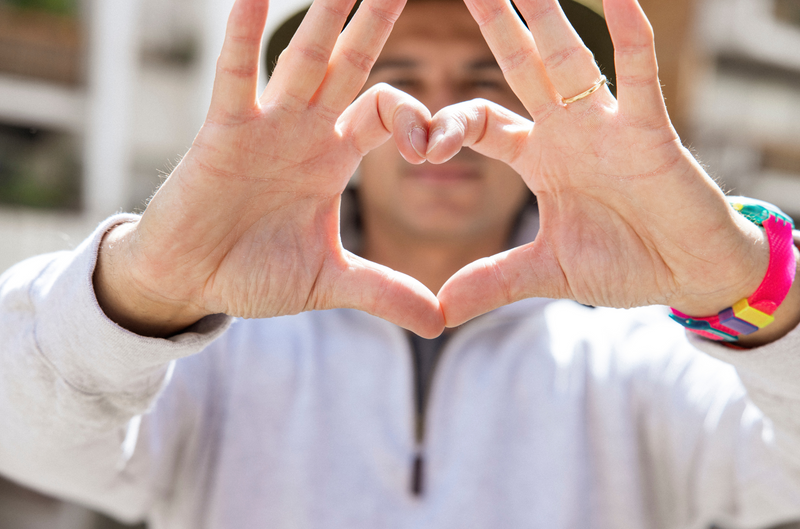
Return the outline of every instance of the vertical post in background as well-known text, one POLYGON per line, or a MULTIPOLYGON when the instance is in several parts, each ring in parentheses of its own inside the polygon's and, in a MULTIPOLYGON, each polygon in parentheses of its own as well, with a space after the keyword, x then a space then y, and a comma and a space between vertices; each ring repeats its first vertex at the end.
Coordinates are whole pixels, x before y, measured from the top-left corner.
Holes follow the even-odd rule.
MULTIPOLYGON (((224 39, 227 19, 235 0, 204 0, 203 37, 194 106, 196 110, 195 118, 198 130, 203 123, 211 100, 211 96, 217 61, 224 39)), ((264 41, 283 22, 290 16, 307 7, 311 4, 311 0, 270 0, 269 7, 269 13, 264 36, 264 41)), ((260 79, 261 89, 266 83, 266 76, 262 68, 260 79)))
POLYGON ((696 16, 699 0, 673 0, 669 2, 658 0, 640 0, 640 4, 651 22, 656 36, 656 51, 658 56, 659 74, 663 92, 672 122, 681 137, 685 139, 690 138, 689 121, 688 113, 694 95, 695 83, 701 58, 695 40, 696 16))
POLYGON ((235 0, 205 0, 202 4, 204 12, 202 19, 202 38, 200 50, 200 59, 198 67, 196 87, 193 104, 194 110, 193 114, 195 130, 199 130, 205 119, 211 99, 213 85, 216 69, 216 63, 224 40, 227 18, 235 0))
POLYGON ((129 173, 131 169, 130 134, 133 84, 138 63, 137 33, 138 27, 140 0, 92 0, 89 6, 89 18, 87 114, 85 139, 84 194, 84 208, 90 217, 102 218, 127 206, 129 173))

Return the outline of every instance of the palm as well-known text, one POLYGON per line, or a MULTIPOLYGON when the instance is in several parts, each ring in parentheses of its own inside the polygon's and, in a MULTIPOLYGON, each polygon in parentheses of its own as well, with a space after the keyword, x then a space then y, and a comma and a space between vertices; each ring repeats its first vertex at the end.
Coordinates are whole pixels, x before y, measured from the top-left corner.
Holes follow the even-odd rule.
MULTIPOLYGON (((600 121, 596 115, 585 122, 580 116, 562 115, 534 127, 529 142, 531 148, 517 164, 539 202, 542 224, 541 234, 537 244, 549 250, 564 282, 553 284, 555 297, 568 297, 590 305, 623 307, 666 302, 681 286, 680 270, 676 269, 685 258, 682 248, 694 226, 686 226, 679 240, 675 240, 674 210, 693 201, 703 202, 716 197, 698 197, 690 179, 678 186, 681 196, 665 197, 665 174, 678 179, 692 168, 671 128, 667 126, 654 130, 643 131, 621 124, 612 106, 600 121), (639 158, 635 153, 647 153, 639 158)), ((713 189, 701 189, 711 196, 713 189)))
MULTIPOLYGON (((211 182, 204 186, 203 194, 215 187, 216 206, 226 212, 235 212, 235 222, 209 251, 209 258, 203 258, 204 273, 209 279, 202 294, 210 308, 220 312, 248 317, 292 313, 324 307, 324 300, 314 299, 314 284, 329 259, 346 260, 338 236, 339 197, 360 160, 360 155, 348 140, 337 135, 331 126, 324 126, 308 112, 292 116, 283 111, 273 115, 265 113, 257 119, 243 124, 207 125, 198 137, 190 162, 206 168, 211 182), (309 138, 308 145, 300 152, 277 133, 288 126, 296 131, 297 137, 309 138), (203 148, 206 142, 214 148, 203 148), (233 160, 229 153, 238 153, 233 160)), ((184 194, 185 200, 193 200, 192 194, 184 194)))
POLYGON ((596 65, 575 34, 570 32, 554 0, 531 0, 517 3, 524 15, 547 13, 528 17, 536 43, 510 10, 500 11, 493 0, 470 0, 468 4, 511 85, 533 117, 535 124, 487 102, 469 102, 446 109, 433 118, 432 127, 441 126, 451 139, 428 152, 429 158, 446 158, 462 143, 484 154, 506 161, 520 173, 539 202, 541 230, 534 243, 465 267, 450 280, 438 295, 451 326, 499 305, 531 296, 574 299, 582 303, 599 306, 628 307, 650 304, 671 304, 699 314, 720 303, 753 283, 764 263, 748 261, 746 250, 760 235, 740 222, 725 203, 723 194, 682 146, 669 121, 660 93, 650 28, 634 0, 605 0, 606 15, 617 52, 619 102, 604 88, 574 103, 562 104, 561 95, 571 96, 584 90, 601 76, 596 65), (453 123, 466 122, 468 127, 452 127, 453 123))

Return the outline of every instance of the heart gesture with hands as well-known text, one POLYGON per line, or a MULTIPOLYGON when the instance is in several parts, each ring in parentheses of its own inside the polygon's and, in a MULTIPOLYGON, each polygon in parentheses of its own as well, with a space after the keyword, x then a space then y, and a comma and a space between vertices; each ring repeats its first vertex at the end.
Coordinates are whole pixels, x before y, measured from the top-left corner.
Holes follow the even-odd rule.
POLYGON ((342 306, 361 309, 429 337, 438 335, 445 325, 437 298, 417 280, 344 251, 339 238, 340 196, 364 154, 394 136, 399 150, 411 162, 422 163, 427 134, 411 143, 412 131, 426 131, 431 113, 413 98, 386 85, 371 88, 354 101, 404 4, 403 0, 366 0, 341 35, 353 0, 319 0, 314 3, 294 38, 282 56, 263 95, 256 94, 261 41, 268 10, 267 0, 237 0, 230 16, 207 119, 186 156, 151 201, 139 222, 119 226, 105 237, 95 275, 95 289, 101 305, 110 317, 132 331, 156 336, 172 334, 208 314, 221 313, 244 317, 267 317, 342 306))
POLYGON ((769 249, 762 231, 729 208, 723 194, 682 145, 669 120, 660 90, 652 30, 636 0, 604 0, 604 10, 615 48, 618 100, 610 93, 595 62, 563 14, 557 0, 519 0, 517 4, 530 29, 525 26, 507 0, 465 0, 509 84, 534 121, 482 99, 444 107, 433 117, 419 101, 382 83, 358 96, 403 6, 404 0, 365 0, 342 33, 352 0, 315 0, 262 94, 257 93, 258 64, 268 0, 236 0, 229 21, 207 119, 186 156, 160 189, 139 221, 115 227, 104 239, 94 277, 98 300, 109 317, 134 332, 161 337, 176 332, 213 312, 254 318, 341 307, 361 309, 428 337, 502 305, 529 297, 570 298, 589 305, 622 307, 664 303, 690 315, 711 315, 756 291, 768 267, 769 249), (404 158, 413 163, 443 163, 465 146, 512 166, 538 198, 541 228, 534 242, 466 265, 446 282, 436 296, 415 279, 344 251, 339 238, 340 195, 365 154, 392 137, 404 158))
POLYGON ((528 23, 528 30, 506 0, 465 0, 510 85, 532 117, 532 122, 486 101, 475 100, 445 108, 433 117, 427 159, 441 163, 464 145, 513 166, 538 198, 541 230, 533 243, 475 262, 457 272, 438 293, 449 327, 500 306, 527 297, 569 298, 594 306, 627 307, 655 304, 670 305, 689 315, 712 315, 754 292, 767 271, 769 249, 760 230, 730 209, 721 191, 682 145, 669 120, 660 89, 652 30, 636 0, 604 0, 604 11, 615 48, 618 100, 603 86, 601 72, 560 9, 557 0, 520 0, 515 3, 528 23))

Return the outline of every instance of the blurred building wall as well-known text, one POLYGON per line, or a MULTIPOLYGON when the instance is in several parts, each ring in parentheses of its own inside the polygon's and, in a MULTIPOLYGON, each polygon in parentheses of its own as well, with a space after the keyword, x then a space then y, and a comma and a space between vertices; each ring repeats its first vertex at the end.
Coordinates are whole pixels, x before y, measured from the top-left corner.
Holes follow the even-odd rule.
POLYGON ((726 187, 739 194, 753 196, 775 203, 796 218, 800 218, 800 0, 706 0, 699 4, 695 38, 702 55, 702 66, 691 80, 694 87, 688 110, 693 144, 712 175, 719 177, 726 187))

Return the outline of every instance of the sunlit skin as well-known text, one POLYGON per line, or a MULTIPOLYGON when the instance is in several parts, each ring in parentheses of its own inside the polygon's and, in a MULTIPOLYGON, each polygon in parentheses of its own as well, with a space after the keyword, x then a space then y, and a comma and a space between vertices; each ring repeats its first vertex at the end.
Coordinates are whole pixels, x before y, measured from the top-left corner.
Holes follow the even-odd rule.
MULTIPOLYGON (((427 163, 413 165, 404 160, 393 143, 388 142, 366 155, 360 166, 360 195, 364 226, 363 256, 416 278, 435 293, 453 273, 474 260, 505 250, 517 215, 531 194, 518 174, 506 164, 465 149, 448 162, 438 165, 427 163)), ((366 88, 384 82, 402 90, 419 100, 433 113, 451 104, 483 97, 525 116, 526 111, 506 82, 478 27, 462 2, 451 0, 427 2, 412 1, 405 7, 367 81, 366 88)))
MULTIPOLYGON (((404 7, 405 0, 365 0, 344 32, 340 32, 350 7, 349 0, 315 0, 291 44, 282 55, 264 93, 258 94, 258 68, 268 0, 235 0, 229 21, 207 119, 188 153, 153 198, 140 220, 113 228, 100 247, 93 281, 99 304, 110 318, 131 331, 151 336, 170 336, 209 314, 262 318, 335 308, 361 309, 429 338, 507 303, 531 297, 565 298, 600 306, 670 305, 689 315, 711 315, 752 294, 765 276, 770 252, 762 231, 732 210, 718 187, 682 145, 669 120, 658 80, 652 29, 636 0, 603 0, 604 11, 615 49, 617 99, 605 88, 567 106, 564 101, 596 83, 601 72, 554 0, 518 0, 529 29, 505 0, 464 0, 523 109, 510 93, 463 10, 455 4, 410 4, 383 54, 382 49, 404 7), (362 160, 366 239, 361 257, 343 249, 339 232, 340 195, 362 160), (471 260, 505 249, 512 220, 526 198, 522 182, 538 196, 541 229, 534 242, 465 265, 437 289, 449 273, 471 260), (509 165, 463 154, 444 167, 400 165, 395 149, 412 163, 447 161, 463 147, 509 165), (402 85, 411 95, 385 84, 381 80, 402 85), (418 31, 416 47, 407 31, 418 31)), ((800 282, 796 282, 769 327, 752 335, 748 345, 769 342, 789 332, 800 320, 800 282)))

